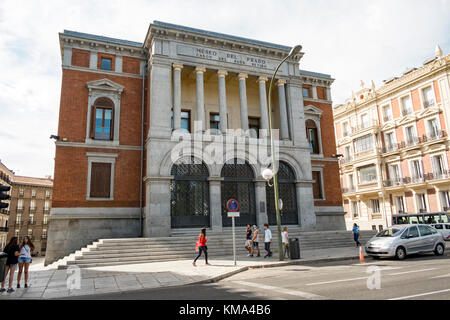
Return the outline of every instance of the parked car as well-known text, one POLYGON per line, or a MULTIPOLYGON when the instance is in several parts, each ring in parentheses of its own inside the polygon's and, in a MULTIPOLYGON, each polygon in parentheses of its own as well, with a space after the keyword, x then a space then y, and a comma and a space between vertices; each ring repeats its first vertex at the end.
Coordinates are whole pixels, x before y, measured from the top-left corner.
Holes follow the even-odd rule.
POLYGON ((440 223, 438 224, 433 224, 432 227, 434 227, 437 231, 441 233, 445 241, 450 241, 450 223, 440 223))
POLYGON ((394 257, 400 260, 405 259, 407 255, 419 253, 424 253, 433 252, 437 255, 444 255, 445 245, 443 236, 435 229, 428 225, 420 224, 416 224, 414 225, 400 225, 389 228, 377 234, 368 241, 365 247, 366 253, 374 258, 385 257, 394 257))

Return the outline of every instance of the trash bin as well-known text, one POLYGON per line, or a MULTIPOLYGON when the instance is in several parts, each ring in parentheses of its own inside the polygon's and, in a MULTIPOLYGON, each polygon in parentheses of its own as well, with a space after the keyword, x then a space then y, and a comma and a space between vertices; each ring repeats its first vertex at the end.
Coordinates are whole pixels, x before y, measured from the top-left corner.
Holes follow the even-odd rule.
POLYGON ((297 238, 291 238, 289 239, 289 243, 290 259, 293 260, 300 259, 300 248, 299 239, 297 238))
POLYGON ((8 255, 5 253, 4 252, 0 252, 0 282, 4 282, 5 268, 8 255))

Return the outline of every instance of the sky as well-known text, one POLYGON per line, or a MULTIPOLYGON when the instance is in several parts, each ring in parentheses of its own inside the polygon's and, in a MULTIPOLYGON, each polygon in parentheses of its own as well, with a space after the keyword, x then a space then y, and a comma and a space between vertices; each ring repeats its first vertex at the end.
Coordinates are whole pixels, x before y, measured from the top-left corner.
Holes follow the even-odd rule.
POLYGON ((18 175, 41 177, 48 175, 53 176, 55 147, 49 135, 57 133, 61 80, 61 57, 58 35, 64 29, 142 42, 152 21, 156 20, 291 46, 301 44, 305 54, 300 63, 301 69, 329 74, 336 79, 331 89, 334 105, 342 103, 351 96, 352 90, 358 91, 362 79, 368 87, 373 79, 378 88, 385 79, 400 75, 408 68, 421 66, 424 61, 433 57, 436 44, 440 45, 445 54, 450 53, 450 0, 370 0, 244 0, 183 0, 179 1, 165 0, 89 0, 70 1, 62 0, 0 0, 0 160, 18 175))

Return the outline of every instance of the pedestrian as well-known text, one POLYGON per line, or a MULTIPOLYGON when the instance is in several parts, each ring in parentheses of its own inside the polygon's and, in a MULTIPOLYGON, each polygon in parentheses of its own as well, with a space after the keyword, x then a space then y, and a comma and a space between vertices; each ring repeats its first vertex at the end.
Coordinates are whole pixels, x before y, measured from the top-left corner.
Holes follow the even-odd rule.
POLYGON ((283 228, 282 237, 283 249, 283 253, 285 257, 290 258, 289 249, 289 241, 288 228, 286 227, 283 228))
POLYGON ((35 248, 33 244, 28 236, 25 236, 22 243, 20 247, 20 255, 18 258, 19 267, 17 281, 17 288, 20 288, 20 284, 22 273, 24 270, 25 278, 25 283, 24 288, 28 288, 29 287, 28 283, 29 275, 28 269, 32 259, 31 255, 35 248))
POLYGON ((270 249, 270 246, 272 242, 272 234, 268 224, 264 224, 265 232, 265 249, 267 253, 264 257, 264 258, 268 258, 272 257, 272 253, 270 249))
POLYGON ((252 232, 251 225, 247 223, 246 234, 245 248, 248 252, 247 257, 250 257, 252 252, 252 232))
POLYGON ((355 223, 354 223, 352 231, 353 231, 354 240, 356 243, 356 247, 362 246, 361 245, 359 241, 359 234, 360 236, 359 230, 359 226, 355 223))
POLYGON ((196 244, 196 251, 198 251, 198 255, 193 262, 193 266, 196 266, 196 262, 203 252, 205 256, 205 259, 206 265, 210 265, 208 262, 207 248, 206 243, 209 239, 206 236, 206 228, 202 228, 200 233, 199 236, 198 242, 196 244))
POLYGON ((260 257, 259 239, 259 230, 257 226, 255 224, 253 227, 253 231, 252 244, 253 244, 251 252, 251 257, 255 256, 254 255, 255 249, 257 250, 257 257, 260 257))
POLYGON ((6 292, 5 285, 6 278, 9 271, 9 283, 7 293, 11 293, 15 291, 12 287, 15 270, 18 262, 18 257, 20 254, 20 249, 18 245, 18 237, 12 237, 10 241, 3 251, 8 255, 6 263, 5 270, 4 278, 1 284, 0 292, 6 292))

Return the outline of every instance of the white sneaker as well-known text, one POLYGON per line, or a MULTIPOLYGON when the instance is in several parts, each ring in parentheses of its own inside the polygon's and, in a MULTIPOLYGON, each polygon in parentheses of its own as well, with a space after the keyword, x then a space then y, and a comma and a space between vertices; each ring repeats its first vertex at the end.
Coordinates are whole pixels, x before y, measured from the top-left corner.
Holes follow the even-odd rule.
POLYGON ((247 257, 250 257, 251 255, 252 254, 247 254, 247 257))

